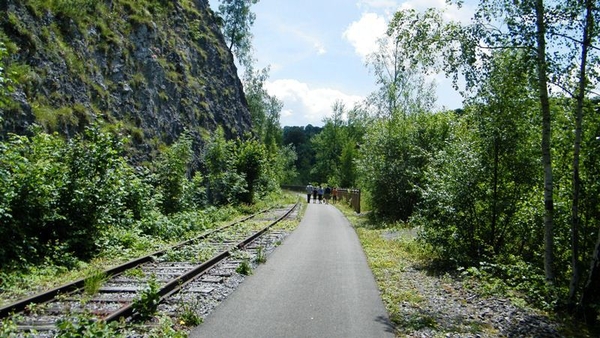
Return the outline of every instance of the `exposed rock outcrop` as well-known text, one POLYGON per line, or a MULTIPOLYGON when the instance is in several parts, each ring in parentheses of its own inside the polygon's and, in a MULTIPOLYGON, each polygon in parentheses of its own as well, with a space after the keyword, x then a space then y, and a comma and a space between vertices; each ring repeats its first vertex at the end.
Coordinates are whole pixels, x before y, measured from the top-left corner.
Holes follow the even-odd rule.
POLYGON ((228 136, 240 135, 251 128, 251 121, 243 91, 232 56, 226 46, 215 17, 206 0, 74 0, 52 1, 22 0, 1 0, 0 5, 0 39, 4 41, 11 55, 6 65, 17 80, 11 103, 2 113, 2 132, 26 133, 28 127, 35 122, 50 131, 57 131, 70 137, 92 121, 102 120, 113 124, 116 130, 130 136, 133 143, 132 151, 137 160, 148 160, 153 149, 163 143, 170 144, 185 130, 189 131, 200 145, 203 138, 220 125, 228 136))

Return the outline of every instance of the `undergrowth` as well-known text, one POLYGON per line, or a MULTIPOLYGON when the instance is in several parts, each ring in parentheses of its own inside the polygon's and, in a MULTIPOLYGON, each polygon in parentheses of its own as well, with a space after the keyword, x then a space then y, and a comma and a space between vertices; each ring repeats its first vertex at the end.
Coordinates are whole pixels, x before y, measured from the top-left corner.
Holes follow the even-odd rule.
POLYGON ((143 290, 139 296, 134 300, 132 305, 134 316, 137 320, 141 321, 145 321, 151 319, 156 313, 158 308, 160 297, 159 292, 160 286, 154 275, 149 279, 147 288, 143 290))
POLYGON ((75 314, 69 317, 59 320, 57 324, 58 332, 55 337, 62 338, 88 337, 107 338, 113 338, 126 337, 120 331, 120 324, 115 322, 111 323, 107 323, 101 320, 96 320, 92 315, 85 313, 80 314, 75 314))
MULTIPOLYGON (((597 336, 592 328, 585 327, 566 317, 554 315, 557 303, 551 299, 558 299, 557 294, 566 292, 548 286, 544 278, 543 271, 538 271, 529 264, 514 257, 504 257, 495 262, 482 262, 476 267, 454 268, 418 239, 418 229, 412 229, 406 224, 386 224, 380 221, 374 221, 365 215, 359 215, 343 204, 337 206, 354 226, 362 245, 373 273, 378 283, 382 298, 391 320, 400 332, 409 332, 427 327, 436 328, 435 319, 427 316, 408 318, 401 313, 399 304, 417 307, 424 301, 424 296, 409 287, 404 279, 403 272, 408 267, 426 270, 429 274, 461 282, 465 287, 483 297, 494 297, 509 298, 514 305, 524 308, 534 308, 553 317, 552 318, 562 324, 561 331, 567 337, 588 337, 597 336)), ((471 328, 477 332, 481 332, 489 327, 471 328)))

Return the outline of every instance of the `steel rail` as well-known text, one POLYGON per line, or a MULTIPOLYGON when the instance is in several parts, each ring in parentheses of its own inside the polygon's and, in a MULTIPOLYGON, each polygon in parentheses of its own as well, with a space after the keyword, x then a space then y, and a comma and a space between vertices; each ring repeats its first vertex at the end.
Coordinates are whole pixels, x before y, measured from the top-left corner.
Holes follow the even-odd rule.
MULTIPOLYGON (((191 281, 200 276, 224 260, 232 255, 232 250, 241 249, 251 243, 267 231, 273 226, 288 216, 297 207, 299 203, 297 203, 283 215, 259 231, 248 237, 236 245, 234 249, 225 250, 197 267, 165 284, 158 292, 160 296, 159 303, 161 303, 172 295, 179 291, 191 281)), ((134 315, 133 311, 133 303, 130 303, 103 319, 107 322, 117 321, 122 318, 126 318, 134 315)))
MULTIPOLYGON (((196 237, 178 243, 173 245, 168 248, 154 252, 148 255, 138 258, 108 269, 103 272, 107 277, 111 277, 142 264, 149 262, 160 256, 173 249, 179 248, 188 244, 205 238, 215 233, 234 226, 253 218, 260 214, 267 212, 269 209, 263 209, 256 213, 232 223, 206 232, 196 237)), ((72 282, 68 283, 7 305, 0 308, 0 318, 6 317, 12 314, 24 311, 30 304, 38 304, 50 301, 60 294, 68 294, 82 288, 84 285, 86 278, 82 278, 72 282)))

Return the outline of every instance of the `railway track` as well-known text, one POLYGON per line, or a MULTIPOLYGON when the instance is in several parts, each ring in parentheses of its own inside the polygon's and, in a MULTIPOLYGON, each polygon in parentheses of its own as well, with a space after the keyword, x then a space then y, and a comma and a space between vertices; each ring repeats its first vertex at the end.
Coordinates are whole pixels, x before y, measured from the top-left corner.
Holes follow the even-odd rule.
MULTIPOLYGON (((0 319, 11 318, 20 336, 53 337, 57 331, 57 323, 75 315, 84 314, 96 321, 116 322, 149 320, 158 309, 172 318, 180 315, 179 305, 202 296, 210 300, 212 293, 218 298, 223 297, 224 292, 216 290, 227 286, 222 285, 224 279, 233 275, 243 264, 249 264, 249 257, 259 257, 269 250, 267 243, 275 243, 285 235, 280 232, 270 230, 279 222, 289 217, 298 207, 298 203, 288 208, 265 210, 242 220, 206 233, 168 248, 104 271, 95 276, 73 282, 54 289, 0 308, 0 319)), ((195 311, 207 312, 206 303, 201 310, 197 303, 195 311)))

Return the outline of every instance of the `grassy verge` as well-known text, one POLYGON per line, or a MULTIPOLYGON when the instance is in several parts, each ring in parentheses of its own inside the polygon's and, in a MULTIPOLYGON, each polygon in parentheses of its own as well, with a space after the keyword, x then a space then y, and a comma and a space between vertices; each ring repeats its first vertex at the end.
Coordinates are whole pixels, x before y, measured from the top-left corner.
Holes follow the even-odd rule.
POLYGON ((422 296, 403 283, 403 273, 408 266, 426 257, 426 253, 414 242, 414 232, 395 226, 388 226, 382 229, 376 228, 371 224, 366 216, 356 214, 353 210, 342 204, 338 204, 337 206, 345 215, 355 228, 372 271, 379 287, 384 304, 392 322, 396 325, 409 325, 401 320, 402 315, 399 311, 398 303, 418 307, 423 300, 422 296))
MULTIPOLYGON (((419 309, 425 307, 427 295, 420 294, 413 281, 407 280, 406 271, 415 267, 424 268, 438 277, 442 289, 458 281, 465 288, 483 298, 490 297, 497 297, 509 300, 513 305, 539 315, 557 323, 560 334, 566 337, 598 337, 597 328, 591 328, 554 312, 546 307, 539 306, 539 302, 532 301, 532 293, 505 280, 491 274, 480 273, 476 274, 470 271, 445 273, 441 270, 437 271, 439 260, 421 243, 416 240, 416 231, 407 228, 401 224, 373 224, 367 216, 357 214, 349 207, 341 203, 335 206, 342 211, 354 227, 358 236, 381 293, 382 299, 392 322, 396 327, 398 337, 426 328, 430 328, 442 335, 458 332, 494 336, 498 334, 493 327, 474 321, 466 327, 439 327, 434 315, 428 314, 419 315, 419 311, 408 317, 402 312, 402 307, 419 309)), ((528 276, 524 270, 522 276, 528 276)))

